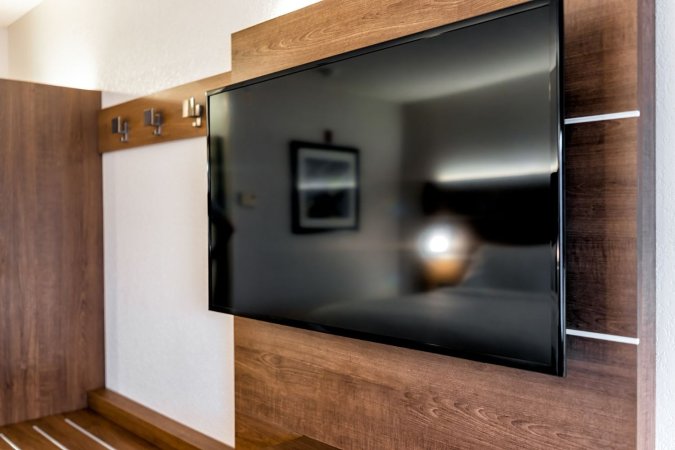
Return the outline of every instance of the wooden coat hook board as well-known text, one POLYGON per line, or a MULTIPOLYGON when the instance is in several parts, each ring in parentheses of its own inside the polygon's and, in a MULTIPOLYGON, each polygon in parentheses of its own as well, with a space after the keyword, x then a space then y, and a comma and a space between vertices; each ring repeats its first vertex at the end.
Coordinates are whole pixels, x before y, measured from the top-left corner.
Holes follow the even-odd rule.
POLYGON ((206 91, 230 84, 230 73, 226 72, 132 100, 100 111, 98 119, 98 152, 103 153, 189 138, 206 136, 206 127, 202 125, 205 114, 206 91), (161 131, 157 133, 158 127, 157 114, 161 114, 161 131), (120 137, 122 129, 126 130, 126 139, 120 137), (145 113, 151 110, 150 117, 145 113), (146 118, 152 119, 149 124, 146 118), (120 125, 127 124, 125 129, 120 125))

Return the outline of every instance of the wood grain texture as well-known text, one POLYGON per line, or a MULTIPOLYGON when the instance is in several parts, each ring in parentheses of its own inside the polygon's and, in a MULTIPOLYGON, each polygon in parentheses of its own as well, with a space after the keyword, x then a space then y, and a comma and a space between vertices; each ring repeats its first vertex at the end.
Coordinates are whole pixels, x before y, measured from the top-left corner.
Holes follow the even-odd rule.
POLYGON ((232 35, 232 82, 238 82, 393 39, 447 24, 463 20, 512 6, 525 3, 530 0, 426 0, 408 1, 374 0, 366 2, 359 0, 324 0, 307 7, 246 29, 232 35))
MULTIPOLYGON (((87 410, 79 410, 71 413, 50 416, 30 421, 0 427, 0 432, 22 449, 52 449, 57 448, 32 427, 36 426, 70 450, 88 450, 105 448, 65 421, 69 419, 95 436, 118 450, 149 450, 158 448, 99 416, 87 410)), ((10 446, 0 441, 0 449, 7 449, 12 450, 10 446)))
POLYGON ((637 428, 639 449, 655 449, 655 416, 656 318, 656 223, 655 125, 655 0, 639 0, 638 6, 639 30, 639 60, 638 87, 641 116, 639 120, 638 145, 638 213, 637 217, 638 239, 637 269, 638 275, 638 335, 640 339, 638 350, 638 421, 637 428))
POLYGON ((98 149, 102 153, 189 138, 206 136, 206 91, 228 85, 231 79, 228 72, 182 85, 101 110, 98 119, 99 140, 98 149), (193 118, 182 118, 182 101, 190 97, 195 97, 197 103, 201 104, 204 109, 202 117, 203 124, 198 129, 192 126, 193 118), (144 126, 143 119, 144 110, 154 108, 162 114, 163 122, 161 136, 153 136, 153 127, 144 126), (129 138, 127 143, 120 142, 120 135, 114 135, 111 131, 111 120, 118 116, 129 122, 129 138))
POLYGON ((84 407, 86 403, 86 391, 104 385, 101 156, 96 152, 97 138, 96 116, 100 108, 100 93, 5 80, 0 80, 0 137, 0 291, 0 424, 11 423, 84 407))
POLYGON ((29 425, 38 427, 46 433, 64 446, 69 450, 89 450, 102 448, 87 436, 75 429, 66 422, 63 417, 57 416, 50 416, 29 422, 29 425))
POLYGON ((163 449, 188 450, 232 450, 230 447, 205 435, 156 412, 127 398, 107 389, 99 389, 88 394, 88 400, 89 408, 95 412, 139 437, 163 449))
POLYGON ((89 410, 82 410, 64 414, 63 417, 71 420, 78 425, 109 444, 117 450, 154 449, 159 448, 140 438, 112 422, 89 410))
POLYGON ((566 126, 566 158, 566 187, 567 323, 569 328, 625 336, 637 337, 637 225, 638 161, 637 150, 638 119, 626 119, 566 126))
POLYGON ((235 419, 235 448, 238 450, 254 450, 271 447, 290 441, 294 441, 301 437, 301 435, 291 432, 273 424, 245 414, 237 412, 235 419))
POLYGON ((637 27, 637 0, 564 0, 564 73, 566 117, 574 117, 637 110, 638 104, 637 74, 638 70, 637 47, 638 38, 637 27))
POLYGON ((10 441, 21 449, 52 450, 55 448, 47 439, 35 432, 31 425, 25 422, 24 422, 7 426, 2 428, 1 431, 10 441))
MULTIPOLYGON (((308 7, 233 34, 232 39, 233 62, 232 81, 238 82, 425 30, 525 2, 521 1, 465 1, 459 0, 406 2, 387 0, 366 3, 358 1, 325 0, 308 7)), ((637 109, 637 0, 564 0, 564 62, 565 98, 568 117, 574 117, 637 109)))
POLYGON ((320 442, 312 439, 305 436, 303 436, 296 439, 279 444, 267 447, 266 450, 338 450, 337 448, 320 442))
POLYGON ((255 416, 340 448, 349 449, 550 448, 633 448, 635 440, 636 400, 635 373, 636 351, 634 346, 575 338, 569 340, 569 370, 567 378, 560 378, 443 356, 328 335, 235 317, 236 406, 239 412, 255 416))

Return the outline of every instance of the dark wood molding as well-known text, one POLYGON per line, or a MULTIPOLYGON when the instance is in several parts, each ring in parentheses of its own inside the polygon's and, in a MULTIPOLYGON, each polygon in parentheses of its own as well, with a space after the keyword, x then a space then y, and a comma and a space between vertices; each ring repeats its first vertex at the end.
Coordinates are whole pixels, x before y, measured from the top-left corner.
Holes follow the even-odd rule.
POLYGON ((2 141, 0 148, 0 424, 12 423, 81 408, 86 405, 86 392, 104 385, 102 171, 101 157, 97 152, 97 115, 101 105, 101 93, 14 81, 0 80, 0 134, 2 141))
POLYGON ((105 389, 101 389, 89 392, 88 397, 89 408, 114 423, 129 431, 135 435, 163 449, 180 450, 229 450, 233 448, 177 422, 115 392, 105 389))
POLYGON ((130 149, 142 146, 168 142, 183 139, 206 136, 206 92, 229 84, 231 73, 227 72, 162 91, 101 110, 98 119, 99 140, 98 148, 101 153, 130 149), (196 102, 202 105, 202 127, 192 127, 193 118, 182 118, 182 101, 190 97, 195 97, 196 102), (144 110, 153 108, 161 112, 163 121, 161 136, 153 136, 153 127, 144 126, 143 119, 144 110), (111 133, 111 120, 118 116, 128 121, 129 131, 128 142, 120 142, 120 135, 111 133))

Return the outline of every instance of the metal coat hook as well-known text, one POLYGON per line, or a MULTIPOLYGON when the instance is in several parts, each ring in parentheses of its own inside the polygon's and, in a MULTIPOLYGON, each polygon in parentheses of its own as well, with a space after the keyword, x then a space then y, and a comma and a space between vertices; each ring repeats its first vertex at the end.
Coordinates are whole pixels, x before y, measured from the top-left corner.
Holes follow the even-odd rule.
POLYGON ((197 128, 201 127, 202 123, 202 105, 196 102, 194 97, 191 97, 183 101, 183 109, 182 118, 194 118, 196 119, 192 122, 192 126, 197 128))
POLYGON ((128 142, 129 129, 128 122, 122 120, 121 116, 117 116, 112 119, 112 134, 118 134, 123 135, 120 137, 120 141, 125 143, 128 142))
POLYGON ((161 134, 162 117, 161 112, 155 112, 155 108, 151 108, 144 111, 144 126, 152 126, 156 128, 153 131, 153 135, 160 136, 161 134))

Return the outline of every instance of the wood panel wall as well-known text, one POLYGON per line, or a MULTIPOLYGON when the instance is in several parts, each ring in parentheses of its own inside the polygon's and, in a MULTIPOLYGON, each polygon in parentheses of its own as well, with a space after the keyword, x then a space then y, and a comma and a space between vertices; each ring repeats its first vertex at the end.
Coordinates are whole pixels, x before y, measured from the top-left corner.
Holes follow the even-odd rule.
POLYGON ((12 81, 0 80, 0 289, 0 425, 85 407, 87 391, 104 385, 102 233, 102 187, 101 158, 97 151, 97 114, 100 109, 100 93, 12 81))
MULTIPOLYGON (((641 117, 566 126, 568 299, 568 328, 640 339, 640 346, 568 336, 568 377, 559 378, 239 318, 235 318, 236 414, 255 417, 345 449, 436 448, 653 448, 654 289, 653 270, 654 237, 653 102, 653 0, 565 0, 565 98, 568 118, 640 110, 641 117)), ((233 34, 233 81, 239 81, 523 2, 510 0, 439 0, 395 1, 324 0, 317 4, 233 34)))

